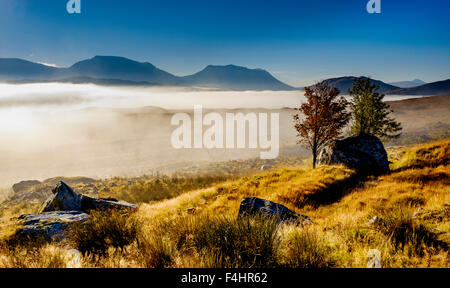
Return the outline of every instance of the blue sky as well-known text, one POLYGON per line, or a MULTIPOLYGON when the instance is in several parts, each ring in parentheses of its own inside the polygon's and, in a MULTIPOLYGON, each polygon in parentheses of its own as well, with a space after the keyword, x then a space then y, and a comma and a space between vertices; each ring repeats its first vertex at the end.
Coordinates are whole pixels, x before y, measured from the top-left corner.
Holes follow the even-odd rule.
POLYGON ((366 10, 367 0, 278 0, 274 1, 252 0, 178 0, 150 1, 138 0, 82 0, 82 13, 78 15, 66 13, 66 0, 0 0, 0 57, 14 57, 64 66, 68 66, 77 61, 99 55, 118 55, 141 61, 148 61, 161 68, 177 75, 185 75, 197 72, 209 64, 234 64, 254 68, 264 68, 280 79, 292 85, 300 86, 333 76, 356 75, 366 75, 385 81, 411 80, 417 77, 428 82, 450 78, 450 1, 424 0, 381 0, 382 14, 369 14, 366 10))

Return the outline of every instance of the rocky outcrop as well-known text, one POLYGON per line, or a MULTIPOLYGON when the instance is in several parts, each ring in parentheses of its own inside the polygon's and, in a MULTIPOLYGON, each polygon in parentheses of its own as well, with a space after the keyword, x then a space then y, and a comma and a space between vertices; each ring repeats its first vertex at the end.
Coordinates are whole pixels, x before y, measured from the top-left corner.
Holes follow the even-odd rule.
POLYGON ((381 141, 377 137, 369 135, 364 135, 362 136, 351 137, 341 140, 339 140, 332 146, 324 148, 319 155, 318 162, 320 164, 332 165, 335 164, 342 164, 359 172, 370 174, 379 174, 389 172, 389 163, 386 151, 381 141))
POLYGON ((37 239, 39 238, 46 241, 59 240, 64 239, 67 229, 72 225, 87 221, 89 217, 86 213, 75 211, 61 211, 59 212, 50 212, 39 214, 26 214, 19 217, 18 224, 22 226, 16 233, 16 237, 22 238, 37 239))
POLYGON ((22 181, 13 185, 12 188, 15 193, 19 193, 32 187, 36 185, 42 184, 41 183, 41 182, 37 180, 29 180, 25 181, 22 181))
POLYGON ((78 223, 83 223, 89 219, 88 213, 92 210, 101 210, 116 209, 132 211, 137 209, 138 205, 118 201, 114 199, 107 199, 95 198, 76 193, 70 186, 60 181, 52 191, 53 195, 44 203, 40 209, 38 214, 26 214, 19 217, 18 222, 20 227, 15 235, 16 239, 23 240, 35 240, 39 239, 47 241, 58 240, 64 239, 67 229, 72 225, 78 223))
POLYGON ((308 216, 301 215, 291 210, 280 204, 275 203, 270 201, 258 198, 253 197, 251 198, 245 198, 241 201, 239 213, 239 217, 247 215, 254 216, 262 213, 262 214, 275 217, 279 223, 283 222, 292 223, 313 224, 311 220, 308 216))
POLYGON ((73 189, 63 182, 61 180, 53 191, 53 195, 46 201, 40 210, 40 213, 55 211, 75 211, 88 212, 92 210, 123 209, 130 210, 134 210, 138 208, 138 205, 118 201, 114 199, 109 199, 95 198, 73 192, 73 189))
POLYGON ((61 180, 53 190, 53 194, 43 205, 39 211, 39 213, 42 213, 54 211, 83 211, 81 204, 82 203, 81 198, 78 194, 73 191, 73 189, 63 182, 61 180))

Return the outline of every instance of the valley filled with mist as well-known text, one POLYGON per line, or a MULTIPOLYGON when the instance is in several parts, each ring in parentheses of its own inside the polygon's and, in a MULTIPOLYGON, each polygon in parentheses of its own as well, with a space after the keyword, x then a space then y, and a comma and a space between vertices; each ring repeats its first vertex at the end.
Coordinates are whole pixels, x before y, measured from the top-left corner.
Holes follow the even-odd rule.
MULTIPOLYGON (((0 164, 3 168, 0 177, 0 187, 9 187, 13 184, 23 180, 41 180, 56 176, 84 176, 96 178, 107 178, 117 176, 135 176, 158 173, 166 173, 207 163, 259 157, 260 149, 174 149, 171 144, 171 134, 177 128, 171 125, 171 119, 174 114, 181 111, 192 114, 194 105, 202 105, 205 110, 223 113, 230 111, 247 113, 252 112, 271 112, 280 113, 280 155, 309 157, 308 151, 296 144, 296 136, 292 121, 295 110, 304 100, 303 91, 221 91, 202 89, 171 87, 114 87, 83 84, 40 83, 36 84, 0 84, 0 131, 2 138, 0 145, 0 164)), ((430 134, 429 127, 434 127, 443 133, 447 133, 450 120, 444 110, 436 113, 436 109, 448 109, 448 103, 432 103, 422 110, 402 109, 402 102, 395 102, 395 117, 405 124, 404 135, 418 137, 416 132, 430 134), (416 118, 418 112, 429 115, 425 118, 416 118)), ((421 97, 419 96, 386 96, 385 100, 394 101, 421 97)), ((449 97, 440 96, 443 100, 449 97)))

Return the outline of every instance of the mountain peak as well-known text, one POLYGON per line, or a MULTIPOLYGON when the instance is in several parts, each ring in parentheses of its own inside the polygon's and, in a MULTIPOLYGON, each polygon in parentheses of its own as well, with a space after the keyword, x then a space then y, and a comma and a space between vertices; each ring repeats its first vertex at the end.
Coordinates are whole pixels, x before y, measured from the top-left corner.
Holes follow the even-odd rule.
POLYGON ((261 69, 251 69, 241 66, 230 64, 228 65, 209 65, 201 71, 193 75, 184 77, 183 78, 185 82, 191 85, 237 90, 293 90, 294 88, 278 80, 265 70, 261 69))

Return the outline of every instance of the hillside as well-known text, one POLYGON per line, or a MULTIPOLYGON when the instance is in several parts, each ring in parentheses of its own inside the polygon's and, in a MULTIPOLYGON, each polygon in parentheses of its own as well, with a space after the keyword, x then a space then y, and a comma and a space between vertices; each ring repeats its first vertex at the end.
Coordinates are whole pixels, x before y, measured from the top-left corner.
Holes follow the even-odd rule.
POLYGON ((411 81, 406 81, 394 82, 388 83, 388 84, 401 88, 408 88, 420 86, 426 84, 428 84, 422 80, 418 79, 415 79, 411 81))
POLYGON ((37 81, 42 80, 52 79, 60 70, 60 69, 43 65, 20 59, 4 59, 0 58, 0 80, 7 81, 13 81, 28 80, 33 79, 37 81))
MULTIPOLYGON (((390 174, 377 177, 361 178, 353 171, 340 166, 322 166, 315 170, 301 166, 286 168, 275 168, 270 171, 242 177, 198 190, 193 190, 167 200, 147 203, 143 202, 137 214, 129 216, 114 213, 110 215, 95 214, 91 223, 73 232, 73 245, 87 253, 82 258, 83 267, 366 267, 368 250, 377 249, 380 253, 382 267, 449 267, 448 246, 450 239, 449 212, 450 206, 449 171, 450 139, 418 146, 390 148, 388 152, 392 165, 390 174), (314 224, 302 226, 284 224, 279 226, 269 219, 252 219, 235 220, 241 199, 248 196, 255 196, 278 202, 311 218, 314 224), (108 249, 106 253, 94 249, 108 249)), ((24 246, 11 248, 6 241, 0 253, 0 267, 65 267, 67 262, 67 249, 56 244, 44 245, 33 253, 18 253, 24 246)), ((1 230, 5 238, 13 232, 11 226, 3 224, 1 230)), ((111 189, 114 182, 105 182, 111 189)), ((135 186, 135 192, 142 188, 135 186)))
POLYGON ((439 95, 450 94, 450 79, 447 79, 447 80, 430 83, 422 85, 417 87, 398 89, 391 90, 389 93, 395 95, 439 95))
MULTIPOLYGON (((354 81, 357 78, 353 76, 345 76, 347 77, 342 77, 326 79, 325 81, 329 83, 332 87, 339 89, 339 91, 343 94, 348 94, 348 90, 352 88, 354 81)), ((390 91, 398 89, 398 87, 388 84, 385 83, 381 81, 373 79, 371 79, 371 83, 380 87, 378 91, 378 92, 383 93, 387 93, 390 91)))

